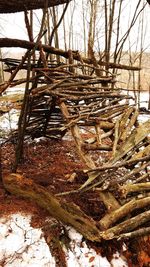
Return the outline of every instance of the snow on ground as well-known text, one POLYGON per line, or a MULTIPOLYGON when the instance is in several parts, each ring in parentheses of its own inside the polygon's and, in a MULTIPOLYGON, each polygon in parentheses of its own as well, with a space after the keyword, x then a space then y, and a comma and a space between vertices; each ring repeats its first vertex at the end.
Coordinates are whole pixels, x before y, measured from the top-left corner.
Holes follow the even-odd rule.
MULTIPOLYGON (((51 254, 43 236, 42 231, 39 229, 32 228, 30 224, 31 216, 29 215, 23 215, 18 213, 7 217, 2 217, 0 220, 0 266, 11 267, 50 267, 55 267, 55 261, 51 254)), ((85 242, 81 246, 81 242, 82 236, 75 231, 74 229, 70 228, 69 231, 69 235, 72 241, 70 245, 71 249, 69 252, 65 250, 68 267, 128 267, 127 263, 120 257, 119 253, 115 254, 110 264, 106 258, 107 257, 102 257, 96 253, 93 249, 88 248, 85 242)))
POLYGON ((6 113, 0 118, 1 128, 5 131, 9 131, 9 133, 12 129, 16 129, 17 127, 18 119, 19 115, 19 111, 18 111, 14 109, 12 109, 12 110, 7 113, 6 113))
MULTIPOLYGON (((30 225, 31 216, 24 215, 18 214, 14 214, 8 217, 2 217, 0 220, 0 266, 10 267, 51 267, 55 267, 55 261, 51 254, 40 229, 33 229, 30 225)), ((64 247, 66 255, 68 267, 126 267, 128 266, 125 260, 120 256, 118 252, 114 255, 110 264, 106 258, 96 254, 94 250, 88 248, 85 242, 80 247, 82 236, 75 231, 74 229, 70 229, 69 232, 71 240, 71 251, 66 251, 64 247)), ((0 118, 0 129, 3 129, 5 131, 11 130, 17 127, 18 113, 17 115, 16 110, 12 110, 7 114, 6 114, 0 118)), ((148 92, 141 93, 141 107, 147 107, 148 99, 148 92)), ((150 119, 150 114, 146 115, 140 115, 139 118, 140 121, 144 121, 150 119)))
POLYGON ((81 244, 82 236, 75 231, 75 230, 71 228, 69 232, 69 236, 72 241, 71 244, 72 250, 67 254, 65 255, 68 255, 68 267, 113 267, 126 267, 128 266, 125 260, 122 260, 122 259, 117 251, 117 253, 113 255, 113 258, 111 262, 109 263, 106 257, 103 257, 99 255, 92 249, 88 248, 85 242, 80 245, 81 244))
POLYGON ((44 238, 43 238, 41 230, 32 228, 30 225, 31 216, 23 215, 19 214, 15 214, 8 217, 4 217, 0 219, 0 263, 2 266, 9 267, 9 266, 14 267, 44 267, 55 266, 55 262, 49 251, 49 249, 46 243, 44 238))

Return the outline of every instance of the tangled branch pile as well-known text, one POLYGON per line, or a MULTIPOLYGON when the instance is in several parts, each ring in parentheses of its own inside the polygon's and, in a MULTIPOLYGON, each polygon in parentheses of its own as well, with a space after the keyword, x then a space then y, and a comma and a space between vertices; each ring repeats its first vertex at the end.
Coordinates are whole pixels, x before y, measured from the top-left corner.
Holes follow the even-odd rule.
POLYGON ((28 52, 21 61, 5 59, 5 64, 9 65, 8 71, 14 71, 11 76, 8 82, 0 87, 3 92, 8 86, 13 86, 26 82, 26 88, 19 121, 18 138, 18 144, 16 150, 16 170, 23 147, 24 136, 55 138, 55 139, 62 138, 69 130, 71 134, 81 159, 85 164, 85 170, 83 170, 87 175, 87 181, 78 189, 72 192, 60 192, 59 196, 55 197, 45 189, 37 185, 33 181, 23 178, 17 174, 13 174, 3 177, 4 186, 12 193, 32 199, 42 207, 48 210, 51 215, 65 223, 73 226, 88 239, 94 241, 108 240, 115 238, 123 238, 132 237, 149 233, 150 229, 149 223, 150 219, 150 212, 149 208, 150 200, 149 162, 150 142, 149 136, 150 126, 150 120, 140 125, 138 121, 138 110, 133 106, 129 105, 129 101, 130 97, 115 86, 115 77, 109 72, 104 70, 100 63, 98 64, 92 51, 89 65, 81 55, 76 56, 76 62, 74 59, 74 53, 70 49, 67 53, 68 61, 61 60, 56 63, 55 60, 48 61, 43 49, 41 45, 40 52, 40 59, 36 62, 31 62, 31 56, 28 52), (97 191, 101 200, 104 204, 106 208, 106 212, 103 218, 99 221, 94 221, 90 218, 74 204, 65 203, 62 201, 63 195, 70 194, 82 194, 89 190, 97 191), (27 69, 27 79, 13 80, 16 74, 19 69, 27 69))

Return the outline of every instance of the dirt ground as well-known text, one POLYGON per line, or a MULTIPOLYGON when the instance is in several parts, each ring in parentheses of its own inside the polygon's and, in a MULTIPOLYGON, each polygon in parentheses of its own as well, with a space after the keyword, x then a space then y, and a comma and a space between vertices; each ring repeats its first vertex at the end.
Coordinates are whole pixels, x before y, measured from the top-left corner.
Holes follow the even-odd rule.
MULTIPOLYGON (((55 141, 57 140, 40 139, 42 140, 29 142, 24 145, 24 156, 17 170, 18 173, 28 178, 32 179, 37 183, 47 188, 54 195, 58 193, 79 188, 86 180, 87 178, 83 171, 85 167, 78 157, 74 143, 70 140, 65 140, 55 141), (73 182, 69 180, 73 172, 76 176, 73 182)), ((116 241, 103 242, 100 244, 92 244, 89 241, 89 245, 95 248, 95 250, 103 256, 105 256, 110 260, 113 254, 116 250, 120 251, 121 255, 127 259, 129 267, 146 267, 150 266, 150 238, 148 237, 126 241, 127 248, 126 252, 122 250, 122 242, 116 241)), ((4 190, 1 180, 0 187, 0 211, 1 215, 5 215, 17 212, 23 212, 33 214, 32 222, 33 226, 37 227, 42 226, 44 221, 49 215, 35 204, 21 198, 11 195, 4 190)), ((105 213, 105 208, 103 204, 96 193, 92 191, 80 194, 71 194, 64 197, 67 201, 76 203, 88 216, 90 216, 97 221, 101 219, 105 213)), ((2 145, 2 171, 2 176, 11 172, 15 156, 15 145, 11 143, 7 143, 2 145)))

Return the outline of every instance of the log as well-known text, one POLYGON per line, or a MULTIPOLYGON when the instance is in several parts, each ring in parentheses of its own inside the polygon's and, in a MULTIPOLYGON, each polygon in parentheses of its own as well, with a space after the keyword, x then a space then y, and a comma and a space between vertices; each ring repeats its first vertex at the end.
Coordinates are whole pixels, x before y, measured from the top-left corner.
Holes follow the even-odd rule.
POLYGON ((150 221, 150 211, 148 210, 136 216, 121 223, 111 228, 110 228, 102 233, 102 237, 106 240, 110 240, 116 238, 117 238, 121 235, 120 234, 126 233, 130 231, 130 232, 135 229, 139 226, 149 221, 150 221))
POLYGON ((122 133, 123 135, 124 130, 126 127, 127 122, 129 119, 129 118, 134 110, 134 107, 128 107, 124 113, 122 115, 120 119, 119 132, 119 137, 121 137, 122 133))
POLYGON ((122 234, 119 236, 119 240, 121 239, 136 238, 137 241, 137 237, 148 236, 150 235, 150 227, 144 227, 142 228, 141 228, 137 230, 130 232, 131 233, 126 233, 122 234))
MULTIPOLYGON (((7 38, 0 38, 0 47, 18 47, 31 50, 32 49, 35 47, 35 43, 24 40, 7 38)), ((139 67, 129 66, 121 64, 112 63, 112 62, 98 61, 98 64, 102 66, 109 66, 109 68, 113 68, 129 70, 139 71, 140 69, 139 67)), ((61 49, 58 49, 48 45, 42 45, 43 50, 48 53, 62 56, 66 58, 69 58, 68 51, 65 51, 61 49)), ((79 56, 78 51, 73 51, 72 55, 74 60, 80 61, 80 57, 79 56)), ((88 58, 82 57, 83 62, 89 64, 93 64, 92 60, 88 58)), ((40 50, 40 46, 38 45, 36 48, 36 50, 40 50)))
POLYGON ((136 146, 147 137, 150 131, 150 120, 148 120, 140 125, 135 129, 133 130, 128 139, 120 148, 120 149, 116 151, 115 157, 109 162, 112 164, 114 164, 123 157, 136 146))
POLYGON ((109 227, 120 219, 126 216, 132 212, 133 211, 137 209, 139 209, 150 205, 150 197, 147 197, 142 199, 136 200, 134 199, 127 203, 121 207, 113 211, 109 214, 105 215, 100 221, 100 225, 104 228, 102 229, 108 229, 109 227))
POLYGON ((62 222, 73 227, 87 239, 93 241, 100 242, 101 240, 100 232, 97 227, 95 222, 85 214, 80 209, 76 204, 63 202, 57 199, 51 194, 43 187, 34 183, 32 179, 27 179, 18 174, 12 173, 3 177, 3 184, 6 190, 12 194, 25 198, 27 198, 39 205, 42 209, 43 208, 48 211, 49 215, 62 222))
POLYGON ((110 213, 112 211, 118 210, 120 208, 120 204, 119 203, 115 198, 110 192, 101 192, 100 191, 99 196, 101 200, 104 204, 107 209, 108 212, 110 213))
POLYGON ((84 151, 93 151, 97 150, 104 151, 112 151, 112 147, 111 146, 100 144, 102 145, 94 144, 95 145, 91 144, 82 144, 82 146, 81 146, 84 151))
MULTIPOLYGON (((101 231, 98 229, 102 229, 101 224, 97 224, 82 211, 80 209, 78 206, 72 203, 67 203, 61 200, 59 200, 51 194, 48 190, 41 186, 34 183, 32 179, 27 179, 20 175, 11 173, 11 174, 3 176, 2 181, 3 179, 3 184, 6 190, 11 193, 17 196, 29 199, 37 204, 42 208, 48 211, 49 215, 60 221, 65 224, 73 227, 87 239, 91 241, 97 242, 101 242, 103 239, 107 240, 117 238, 123 234, 129 233, 131 231, 150 220, 150 211, 146 211, 113 227, 105 230, 106 231, 101 231)), ((138 204, 141 203, 141 207, 145 207, 150 202, 150 197, 148 197, 143 200, 137 200, 138 204)), ((112 209, 119 207, 116 201, 115 206, 111 205, 112 209)), ((132 210, 138 207, 138 205, 135 207, 132 200, 132 210)), ((104 194, 104 197, 109 207, 109 202, 104 194)), ((121 215, 122 218, 122 212, 121 210, 117 218, 121 215)), ((117 211, 112 211, 112 213, 117 213, 117 211)), ((125 208, 123 207, 118 209, 120 210, 125 208)), ((136 234, 139 234, 138 229, 136 234)), ((142 234, 144 234, 143 231, 142 229, 142 234)))
POLYGON ((134 113, 133 113, 129 122, 124 129, 124 130, 120 138, 121 141, 125 141, 131 132, 133 127, 135 124, 137 120, 139 113, 136 109, 134 113))
POLYGON ((147 182, 145 183, 130 184, 126 184, 119 187, 119 190, 122 196, 125 197, 127 196, 127 194, 135 192, 148 191, 150 191, 150 182, 147 182))

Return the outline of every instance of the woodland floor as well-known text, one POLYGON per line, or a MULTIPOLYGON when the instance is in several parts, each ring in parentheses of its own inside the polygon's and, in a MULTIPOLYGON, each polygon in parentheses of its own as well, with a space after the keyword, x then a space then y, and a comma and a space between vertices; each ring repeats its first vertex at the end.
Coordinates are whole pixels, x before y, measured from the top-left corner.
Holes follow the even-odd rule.
MULTIPOLYGON (((26 177, 32 179, 37 183, 47 188, 51 193, 56 194, 62 192, 69 191, 80 187, 80 185, 84 183, 87 178, 85 174, 81 171, 86 167, 81 162, 76 152, 76 149, 73 142, 69 140, 62 140, 58 141, 45 139, 42 139, 37 142, 33 141, 24 145, 24 157, 18 168, 17 172, 26 177), (74 181, 70 183, 69 178, 72 173, 76 173, 77 175, 74 181)), ((89 243, 89 245, 95 248, 97 252, 106 257, 110 260, 114 252, 119 251, 127 260, 129 267, 146 267, 150 266, 150 237, 145 237, 139 240, 135 239, 126 241, 127 248, 126 252, 122 250, 122 242, 116 241, 102 242, 101 244, 97 245, 89 243)), ((24 200, 18 197, 11 195, 5 191, 1 181, 0 186, 0 215, 6 215, 18 212, 23 212, 33 214, 32 221, 32 225, 35 227, 43 226, 44 219, 50 216, 49 215, 33 203, 27 200, 24 200)), ((105 213, 105 208, 103 204, 96 193, 92 191, 80 194, 71 194, 65 197, 67 201, 76 203, 87 215, 92 217, 95 220, 99 220, 105 213)), ((10 143, 7 143, 2 145, 2 175, 12 172, 11 170, 14 160, 14 144, 10 143)))

